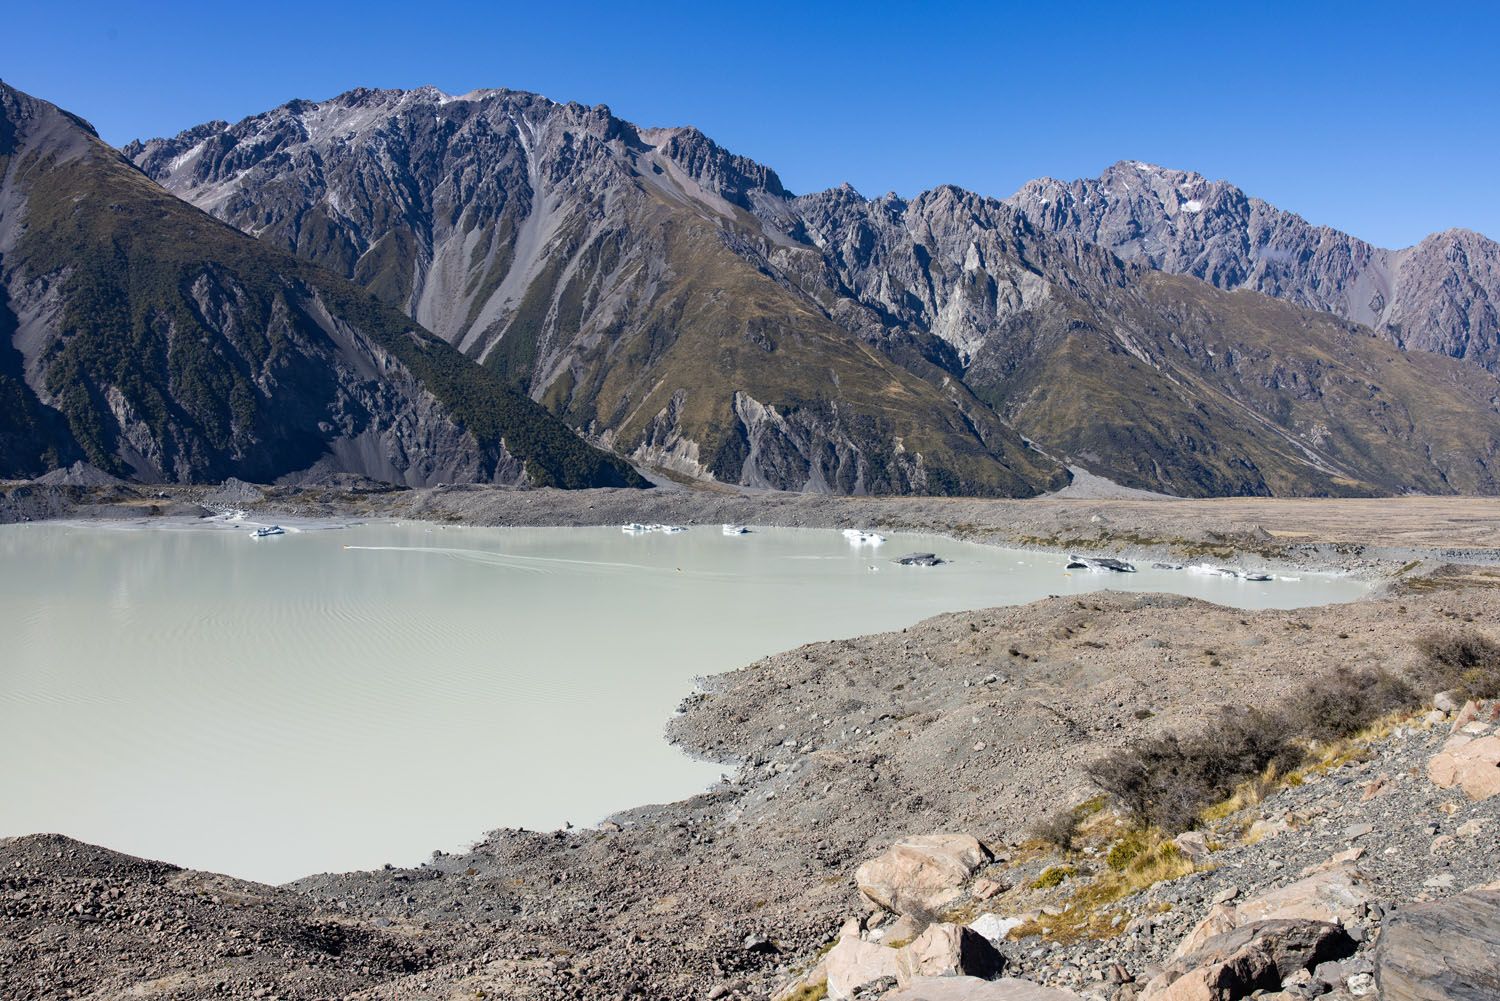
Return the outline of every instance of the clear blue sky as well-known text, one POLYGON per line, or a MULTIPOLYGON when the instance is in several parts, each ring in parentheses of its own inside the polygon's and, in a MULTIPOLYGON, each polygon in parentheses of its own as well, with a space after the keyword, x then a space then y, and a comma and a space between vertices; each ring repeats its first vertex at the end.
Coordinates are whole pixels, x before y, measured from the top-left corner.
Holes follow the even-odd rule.
POLYGON ((297 97, 321 99, 356 86, 407 87, 430 83, 450 92, 500 86, 538 91, 554 99, 603 104, 641 125, 694 124, 729 148, 770 164, 797 193, 850 182, 868 196, 892 190, 907 196, 945 181, 1002 197, 1033 176, 1091 176, 1118 159, 1140 159, 1229 179, 1255 195, 1383 245, 1403 246, 1434 230, 1463 225, 1500 239, 1500 74, 1495 71, 1500 7, 1485 3, 1412 2, 961 4, 671 2, 391 3, 74 3, 60 0, 9 5, 0 77, 90 119, 111 143, 170 133, 212 118, 236 119, 297 97))

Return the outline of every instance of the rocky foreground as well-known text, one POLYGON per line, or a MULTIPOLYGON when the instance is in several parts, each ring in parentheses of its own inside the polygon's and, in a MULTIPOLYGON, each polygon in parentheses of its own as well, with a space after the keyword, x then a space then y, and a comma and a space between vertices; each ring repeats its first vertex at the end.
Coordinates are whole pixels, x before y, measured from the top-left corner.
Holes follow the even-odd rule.
MULTIPOLYGON (((1488 569, 1470 565, 1423 574, 1351 606, 1246 613, 1173 596, 1102 594, 935 617, 904 631, 804 646, 710 680, 668 727, 684 749, 725 762, 726 779, 692 800, 632 810, 590 830, 496 831, 465 855, 437 855, 420 868, 318 876, 275 888, 140 860, 47 834, 0 842, 0 997, 490 998, 988 998, 1033 1001, 1283 997, 1495 998, 1497 881, 1500 877, 1500 755, 1492 705, 1447 702, 1333 748, 1307 767, 1226 804, 1203 829, 1172 842, 1142 841, 1095 794, 1084 767, 1140 736, 1204 725, 1226 707, 1263 706, 1330 665, 1408 669, 1419 637, 1459 629, 1494 633, 1500 598, 1488 569), (1037 821, 1077 806, 1081 828, 1067 852, 1036 838, 1037 821)), ((1112 507, 1102 530, 1087 510, 1066 515, 1096 529, 1147 538, 1112 507)), ((1450 512, 1473 559, 1491 531, 1450 512)), ((1349 560, 1369 557, 1343 541, 1349 560)))

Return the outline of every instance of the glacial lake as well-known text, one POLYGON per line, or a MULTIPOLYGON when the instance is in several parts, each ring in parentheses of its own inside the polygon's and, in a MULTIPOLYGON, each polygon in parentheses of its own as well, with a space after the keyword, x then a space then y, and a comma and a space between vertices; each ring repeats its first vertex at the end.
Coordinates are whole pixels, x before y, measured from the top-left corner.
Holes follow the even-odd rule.
POLYGON ((763 529, 729 538, 714 524, 675 534, 626 535, 618 528, 498 529, 381 523, 341 528, 314 527, 253 541, 246 525, 0 525, 0 836, 48 831, 179 864, 275 883, 321 871, 417 864, 434 849, 459 850, 498 826, 550 829, 595 823, 614 810, 686 796, 709 786, 728 768, 691 759, 665 742, 662 728, 697 678, 803 643, 899 628, 936 613, 1105 589, 1176 592, 1240 607, 1295 607, 1357 599, 1368 587, 1354 579, 1310 574, 1265 583, 1144 569, 1132 575, 1064 571, 1065 558, 896 533, 879 548, 853 546, 835 530, 763 529), (897 567, 892 558, 913 550, 934 551, 952 562, 936 568, 897 567))

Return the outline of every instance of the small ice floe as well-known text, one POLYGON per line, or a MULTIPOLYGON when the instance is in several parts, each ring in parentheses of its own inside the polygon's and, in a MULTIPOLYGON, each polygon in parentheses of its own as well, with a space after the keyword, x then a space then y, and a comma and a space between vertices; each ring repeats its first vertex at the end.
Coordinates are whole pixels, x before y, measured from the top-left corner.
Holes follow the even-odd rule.
POLYGON ((255 529, 249 536, 253 539, 262 539, 285 534, 285 530, 280 525, 273 525, 255 529))
POLYGON ((1158 570, 1179 571, 1185 569, 1182 564, 1166 562, 1154 562, 1151 567, 1158 570))
POLYGON ((632 535, 645 534, 656 530, 657 526, 649 525, 641 523, 631 522, 620 526, 623 533, 632 535))
POLYGON ((1259 582, 1274 580, 1273 576, 1263 571, 1251 570, 1207 564, 1198 564, 1188 568, 1189 572, 1212 576, 1214 575, 1259 582))
POLYGON ((886 541, 885 537, 874 532, 852 528, 841 531, 843 535, 852 545, 881 545, 886 541))
POLYGON ((893 561, 902 566, 920 566, 929 567, 942 565, 947 562, 933 553, 927 552, 912 552, 893 561))
POLYGON ((687 529, 683 526, 662 524, 653 527, 664 534, 677 534, 685 532, 687 529))
POLYGON ((750 530, 743 525, 726 523, 722 525, 722 534, 726 536, 737 536, 749 534, 750 530))
POLYGON ((1097 558, 1070 556, 1066 569, 1086 569, 1092 572, 1110 572, 1133 573, 1137 572, 1134 565, 1123 561, 1110 558, 1097 558))

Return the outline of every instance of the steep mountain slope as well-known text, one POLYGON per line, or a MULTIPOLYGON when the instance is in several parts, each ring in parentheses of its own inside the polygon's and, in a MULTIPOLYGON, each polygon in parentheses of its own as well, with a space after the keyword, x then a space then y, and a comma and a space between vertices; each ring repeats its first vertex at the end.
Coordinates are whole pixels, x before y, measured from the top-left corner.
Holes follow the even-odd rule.
POLYGON ((216 123, 127 150, 144 170, 176 192, 265 239, 338 267, 409 310, 572 422, 633 456, 692 475, 770 486, 947 492, 991 488, 992 455, 1028 483, 1039 483, 1011 428, 1051 455, 1134 486, 1189 495, 1493 491, 1500 387, 1489 373, 1444 359, 1398 353, 1357 326, 1272 300, 1167 278, 1068 232, 1049 232, 1017 208, 948 186, 912 198, 865 199, 849 187, 793 198, 770 169, 727 152, 693 129, 639 130, 606 112, 501 90, 450 98, 429 90, 351 93, 317 105, 299 101, 232 126, 216 123))
POLYGON ((1130 485, 1193 495, 1496 491, 1494 456, 1500 444, 1499 385, 1488 373, 1438 356, 1401 352, 1357 325, 1251 293, 1225 293, 1193 279, 1161 275, 1077 239, 1040 233, 1024 215, 997 201, 945 186, 906 202, 892 196, 866 201, 848 188, 798 198, 794 207, 838 283, 868 308, 910 330, 927 331, 952 347, 968 385, 1015 427, 1053 453, 1130 485))
POLYGON ((86 122, 0 83, 0 395, 0 476, 26 476, 82 457, 101 468, 147 481, 213 480, 232 476, 264 481, 329 472, 351 472, 409 485, 441 481, 522 482, 568 486, 641 484, 638 475, 619 459, 588 446, 552 416, 368 293, 299 259, 252 240, 164 192, 98 139, 86 122))
POLYGON ((295 102, 232 126, 217 123, 126 150, 147 174, 228 222, 360 281, 588 432, 639 460, 692 476, 766 487, 857 492, 997 493, 1027 495, 1066 482, 1061 468, 1030 450, 959 383, 935 371, 918 374, 857 339, 742 249, 776 244, 816 265, 819 254, 750 212, 791 223, 785 195, 772 172, 721 150, 692 129, 643 132, 607 112, 509 91, 485 91, 459 98, 423 91, 355 91, 319 104, 295 102))
POLYGON ((1314 226, 1223 181, 1211 181, 1199 174, 1122 161, 1095 178, 1065 182, 1047 178, 1030 182, 1008 200, 1046 231, 1077 237, 1168 273, 1192 275, 1223 289, 1249 289, 1372 326, 1400 346, 1462 358, 1493 370, 1500 369, 1500 244, 1470 230, 1452 230, 1431 235, 1413 247, 1388 251, 1328 227, 1314 226))

